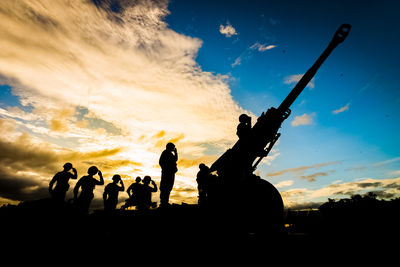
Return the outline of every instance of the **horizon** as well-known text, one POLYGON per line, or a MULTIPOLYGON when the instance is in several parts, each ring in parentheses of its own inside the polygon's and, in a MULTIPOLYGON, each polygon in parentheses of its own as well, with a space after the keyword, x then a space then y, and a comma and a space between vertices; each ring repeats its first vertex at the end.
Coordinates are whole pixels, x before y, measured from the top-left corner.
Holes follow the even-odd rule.
MULTIPOLYGON (((392 1, 349 2, 336 0, 331 2, 307 1, 301 4, 295 1, 165 1, 127 1, 85 0, 52 2, 44 0, 35 2, 6 0, 0 3, 0 196, 0 205, 49 197, 48 186, 51 179, 62 167, 65 162, 71 162, 78 171, 78 178, 84 176, 91 165, 96 165, 103 173, 106 186, 114 174, 120 174, 127 187, 138 176, 150 175, 159 185, 161 170, 157 161, 167 142, 174 142, 179 152, 178 171, 171 197, 171 203, 197 203, 196 175, 200 163, 211 164, 237 141, 236 128, 240 113, 251 115, 253 121, 270 107, 278 107, 297 82, 325 49, 338 27, 345 22, 353 25, 350 34, 332 53, 291 107, 292 113, 280 129, 281 137, 267 158, 262 161, 255 173, 275 186, 283 197, 285 208, 314 207, 330 199, 340 199, 373 191, 379 198, 387 200, 400 197, 400 137, 400 93, 397 83, 400 37, 396 11, 400 4, 392 1)), ((97 186, 93 207, 99 206, 104 187, 97 186)), ((69 198, 76 181, 70 181, 69 198)), ((127 195, 120 193, 120 206, 127 195)), ((160 201, 157 192, 152 200, 160 201)))

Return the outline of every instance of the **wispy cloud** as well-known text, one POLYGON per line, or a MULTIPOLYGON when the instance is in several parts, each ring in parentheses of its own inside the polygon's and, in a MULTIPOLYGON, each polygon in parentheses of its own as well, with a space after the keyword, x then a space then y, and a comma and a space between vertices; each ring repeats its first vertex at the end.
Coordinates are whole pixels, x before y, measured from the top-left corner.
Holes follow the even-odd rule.
POLYGON ((299 177, 306 180, 309 182, 315 182, 317 177, 323 176, 327 176, 330 172, 331 173, 335 172, 335 170, 331 170, 323 172, 318 172, 307 175, 303 175, 299 177))
MULTIPOLYGON (((294 84, 298 82, 302 78, 303 74, 297 74, 295 75, 290 75, 284 78, 284 83, 287 84, 294 84)), ((307 87, 311 88, 312 90, 315 86, 315 78, 312 78, 310 82, 308 83, 307 87)))
POLYGON ((313 118, 315 117, 315 113, 308 114, 304 113, 303 115, 297 116, 295 117, 291 123, 292 126, 296 127, 302 125, 309 125, 313 123, 313 118))
POLYGON ((387 160, 375 163, 373 166, 375 167, 379 167, 383 165, 389 164, 397 161, 400 161, 400 157, 397 157, 387 160))
POLYGON ((350 104, 351 103, 347 103, 346 105, 336 110, 333 110, 332 113, 334 114, 338 114, 349 110, 350 104))
POLYGON ((263 52, 267 50, 269 50, 276 47, 276 45, 273 45, 261 44, 257 42, 251 46, 250 49, 259 50, 257 51, 263 52))
POLYGON ((277 176, 288 173, 292 173, 301 174, 310 169, 317 169, 330 165, 340 164, 340 161, 330 161, 332 162, 317 163, 317 164, 302 166, 294 168, 290 168, 282 170, 275 172, 271 172, 266 175, 268 176, 277 176))
POLYGON ((240 65, 242 60, 241 56, 239 56, 239 57, 235 59, 234 63, 231 64, 232 68, 233 67, 240 65))
POLYGON ((227 37, 231 37, 238 34, 236 31, 236 30, 228 21, 227 24, 225 26, 221 24, 219 27, 219 32, 227 37))
POLYGON ((273 45, 271 45, 261 44, 257 42, 251 46, 247 48, 242 52, 240 56, 239 55, 231 65, 233 67, 237 66, 242 64, 243 61, 246 61, 252 58, 255 52, 256 51, 263 52, 271 49, 277 46, 273 45))
POLYGON ((280 188, 287 187, 293 185, 294 181, 292 180, 284 180, 286 181, 282 181, 276 184, 275 185, 276 188, 280 188))

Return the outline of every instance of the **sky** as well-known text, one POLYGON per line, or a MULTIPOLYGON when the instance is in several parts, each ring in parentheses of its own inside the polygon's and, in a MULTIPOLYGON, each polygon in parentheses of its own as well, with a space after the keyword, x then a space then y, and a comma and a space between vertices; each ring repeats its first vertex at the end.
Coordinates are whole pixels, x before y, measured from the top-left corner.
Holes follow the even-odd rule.
MULTIPOLYGON (((95 165, 104 173, 106 185, 114 174, 120 174, 127 187, 138 176, 150 175, 159 185, 160 177, 159 157, 167 142, 175 142, 179 153, 178 170, 170 201, 174 203, 197 203, 196 174, 200 163, 211 164, 237 140, 236 129, 239 114, 245 113, 253 117, 253 121, 270 107, 277 107, 326 47, 339 26, 346 22, 353 26, 346 40, 335 49, 291 108, 292 114, 282 125, 280 139, 268 157, 259 166, 255 173, 273 184, 280 191, 286 208, 316 207, 330 198, 339 199, 373 191, 381 200, 400 197, 400 118, 400 87, 397 82, 399 71, 400 23, 397 18, 400 5, 397 1, 247 1, 119 0, 47 0, 27 1, 2 0, 0 8, 0 205, 47 197, 49 180, 69 161, 77 168, 79 178, 86 174, 88 167, 95 165)), ((100 205, 103 187, 97 186, 93 206, 100 205)), ((127 198, 127 194, 120 194, 120 202, 127 198)), ((158 194, 153 194, 153 200, 159 201, 158 194)), ((75 181, 70 181, 72 189, 75 181)))

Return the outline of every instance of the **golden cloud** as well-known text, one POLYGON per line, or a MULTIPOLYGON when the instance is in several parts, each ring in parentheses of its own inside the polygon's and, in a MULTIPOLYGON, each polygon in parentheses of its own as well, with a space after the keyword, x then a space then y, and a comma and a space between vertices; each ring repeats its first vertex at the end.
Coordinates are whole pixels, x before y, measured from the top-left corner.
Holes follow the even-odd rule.
MULTIPOLYGON (((178 142, 179 152, 184 156, 179 163, 182 176, 178 175, 177 180, 195 177, 197 169, 193 167, 201 161, 210 162, 214 156, 205 156, 203 143, 219 143, 225 149, 236 140, 236 129, 237 117, 244 112, 233 99, 228 84, 229 76, 203 71, 195 60, 203 41, 172 31, 163 20, 168 13, 168 1, 122 1, 119 13, 111 10, 106 1, 96 5, 93 1, 79 0, 72 1, 66 0, 55 1, 3 0, 0 5, 0 82, 10 85, 23 106, 31 106, 30 112, 19 109, 0 109, 0 116, 13 121, 15 131, 10 138, 2 137, 0 145, 6 150, 1 162, 11 162, 14 171, 19 168, 36 173, 31 179, 45 180, 62 166, 63 161, 74 161, 80 172, 85 172, 89 163, 98 164, 110 173, 117 171, 124 175, 135 170, 141 174, 158 175, 160 170, 156 163, 167 142, 178 142), (76 111, 85 109, 88 113, 82 117, 76 111), (119 130, 112 133, 111 128, 119 130)), ((2 121, 3 125, 12 125, 2 121)))

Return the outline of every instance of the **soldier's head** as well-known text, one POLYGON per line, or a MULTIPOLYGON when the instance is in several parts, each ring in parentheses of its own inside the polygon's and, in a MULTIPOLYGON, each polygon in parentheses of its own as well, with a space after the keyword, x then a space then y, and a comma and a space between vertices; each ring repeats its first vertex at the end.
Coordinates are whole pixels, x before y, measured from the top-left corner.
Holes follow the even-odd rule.
POLYGON ((91 166, 88 170, 88 174, 90 175, 94 175, 98 173, 98 168, 95 166, 91 166))
POLYGON ((172 143, 170 142, 166 145, 166 149, 169 151, 173 151, 175 149, 175 145, 172 143))
POLYGON ((144 185, 148 185, 151 181, 151 177, 149 176, 145 176, 143 179, 143 183, 144 185))
POLYGON ((203 163, 202 162, 199 166, 199 169, 203 171, 209 170, 209 167, 207 166, 203 163))
POLYGON ((246 123, 250 121, 248 120, 252 117, 249 117, 249 116, 245 114, 241 114, 239 117, 239 122, 244 123, 246 123))
POLYGON ((63 167, 65 171, 68 171, 72 169, 72 164, 68 162, 64 164, 63 167))
POLYGON ((117 183, 117 182, 121 180, 121 176, 119 174, 115 174, 112 178, 113 182, 117 183))
POLYGON ((135 181, 137 182, 135 183, 140 183, 142 179, 140 179, 142 178, 138 176, 139 177, 136 177, 135 181))

